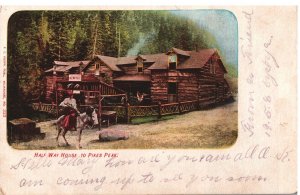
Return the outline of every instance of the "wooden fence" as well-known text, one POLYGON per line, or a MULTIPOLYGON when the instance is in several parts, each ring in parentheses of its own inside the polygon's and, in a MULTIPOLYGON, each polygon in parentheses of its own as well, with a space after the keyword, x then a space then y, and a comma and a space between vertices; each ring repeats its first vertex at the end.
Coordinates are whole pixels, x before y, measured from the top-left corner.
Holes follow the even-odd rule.
MULTIPOLYGON (((193 101, 189 101, 163 104, 158 103, 157 105, 143 106, 132 106, 128 104, 124 105, 112 106, 102 106, 102 110, 111 111, 116 111, 117 116, 119 122, 119 120, 130 123, 131 119, 138 117, 143 117, 156 116, 159 118, 163 116, 177 114, 181 114, 186 113, 192 111, 199 110, 201 107, 201 102, 197 100, 193 101)), ((47 112, 53 114, 57 113, 56 112, 56 107, 55 105, 39 103, 33 103, 32 106, 33 109, 39 111, 47 112)), ((79 107, 79 111, 83 112, 85 107, 90 106, 88 105, 84 105, 79 107)))
POLYGON ((37 103, 36 103, 32 103, 32 106, 33 110, 38 111, 47 112, 47 113, 55 115, 56 113, 56 105, 54 104, 37 103))

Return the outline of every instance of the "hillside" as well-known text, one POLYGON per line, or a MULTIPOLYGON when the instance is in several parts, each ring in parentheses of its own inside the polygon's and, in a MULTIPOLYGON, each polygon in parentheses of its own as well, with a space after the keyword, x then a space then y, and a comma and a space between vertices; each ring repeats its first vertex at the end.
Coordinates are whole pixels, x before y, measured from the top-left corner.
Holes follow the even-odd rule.
MULTIPOLYGON (((43 71, 51 67, 54 60, 71 61, 89 59, 95 54, 100 54, 110 56, 118 56, 135 55, 139 53, 149 54, 165 52, 172 47, 176 47, 185 50, 192 50, 215 47, 216 43, 215 37, 192 20, 175 15, 167 11, 114 11, 108 10, 106 11, 21 11, 17 12, 10 17, 8 27, 8 118, 15 117, 20 117, 26 115, 26 106, 33 99, 38 99, 43 89, 43 71)), ((233 76, 237 75, 235 71, 231 66, 227 66, 229 74, 233 76)))

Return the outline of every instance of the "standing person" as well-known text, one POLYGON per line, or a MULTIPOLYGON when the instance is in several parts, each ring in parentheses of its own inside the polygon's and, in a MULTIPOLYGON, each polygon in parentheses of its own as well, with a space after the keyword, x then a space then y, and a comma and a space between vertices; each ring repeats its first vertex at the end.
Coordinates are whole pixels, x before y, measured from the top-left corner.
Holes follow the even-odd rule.
POLYGON ((143 93, 142 93, 139 91, 137 91, 137 96, 136 94, 138 102, 141 103, 143 101, 144 97, 143 93))

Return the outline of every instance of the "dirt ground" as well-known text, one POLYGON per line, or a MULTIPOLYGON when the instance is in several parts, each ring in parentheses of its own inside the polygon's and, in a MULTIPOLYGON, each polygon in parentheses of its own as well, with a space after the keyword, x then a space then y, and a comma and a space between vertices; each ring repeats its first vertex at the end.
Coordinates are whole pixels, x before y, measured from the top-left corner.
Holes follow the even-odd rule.
MULTIPOLYGON (((124 130, 128 132, 130 137, 128 140, 121 140, 109 142, 100 142, 96 133, 97 129, 85 129, 82 134, 82 139, 81 144, 84 149, 133 149, 137 148, 144 149, 158 149, 166 148, 170 149, 177 148, 221 148, 228 147, 234 144, 237 138, 238 132, 238 120, 237 101, 208 110, 196 111, 177 116, 171 119, 167 120, 134 125, 123 124, 113 125, 107 128, 119 130, 124 130)), ((77 133, 73 131, 66 134, 66 138, 71 146, 64 146, 62 136, 59 140, 61 146, 57 147, 55 138, 57 133, 53 119, 52 121, 42 122, 37 124, 46 135, 44 139, 42 140, 35 139, 28 142, 13 143, 12 146, 17 149, 75 149, 77 133)))

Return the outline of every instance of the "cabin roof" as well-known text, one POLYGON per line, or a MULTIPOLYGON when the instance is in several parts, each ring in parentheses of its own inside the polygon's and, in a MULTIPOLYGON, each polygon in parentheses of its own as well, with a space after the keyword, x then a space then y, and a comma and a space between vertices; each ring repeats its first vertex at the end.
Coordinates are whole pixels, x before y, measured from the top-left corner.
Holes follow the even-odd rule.
POLYGON ((56 65, 65 66, 72 66, 76 67, 76 66, 78 67, 82 62, 82 65, 85 65, 89 63, 91 61, 89 60, 84 60, 82 61, 54 61, 55 66, 56 65))
MULTIPOLYGON (((160 53, 158 54, 154 54, 142 55, 138 55, 141 56, 144 61, 144 63, 156 63, 160 64, 167 63, 168 61, 168 56, 164 53, 160 53)), ((117 65, 119 66, 131 64, 136 64, 136 58, 137 60, 138 56, 128 56, 126 57, 122 57, 118 58, 118 60, 117 65)))
POLYGON ((122 65, 131 64, 135 64, 136 62, 135 58, 138 56, 125 56, 127 57, 122 57, 116 58, 117 60, 117 65, 122 65))
MULTIPOLYGON (((64 72, 70 70, 72 68, 76 68, 80 66, 81 65, 85 66, 91 62, 89 60, 85 60, 83 61, 54 61, 54 65, 56 65, 56 72, 64 72)), ((53 72, 53 68, 51 68, 45 71, 46 73, 51 72, 53 72)))
POLYGON ((125 75, 118 77, 112 80, 115 81, 141 81, 150 82, 151 78, 150 75, 140 74, 137 74, 133 75, 125 75))
POLYGON ((139 58, 143 60, 144 61, 147 59, 144 57, 145 56, 140 54, 134 58, 136 59, 134 60, 138 60, 139 58))
MULTIPOLYGON (((139 57, 143 59, 144 63, 149 63, 150 65, 149 70, 162 69, 168 69, 168 54, 173 52, 179 55, 184 56, 184 60, 177 65, 177 69, 198 69, 203 67, 214 54, 218 50, 214 49, 204 49, 197 51, 185 51, 174 47, 166 53, 150 54, 133 56, 119 57, 119 58, 107 56, 100 55, 96 55, 96 57, 104 62, 112 71, 116 71, 118 72, 122 71, 120 67, 128 65, 132 65, 136 64, 136 61, 139 57)), ((84 68, 88 66, 91 61, 86 60, 84 61, 74 61, 70 62, 58 61, 53 61, 56 66, 56 71, 60 72, 64 72, 74 67, 79 67, 81 63, 84 68)), ((52 72, 53 70, 52 68, 44 72, 52 72)), ((226 72, 225 67, 223 67, 225 71, 226 72)))
POLYGON ((186 59, 186 60, 179 64, 178 63, 177 69, 187 69, 202 68, 208 61, 216 51, 216 49, 203 49, 199 51, 191 51, 190 53, 190 57, 186 59))
MULTIPOLYGON (((64 72, 69 70, 74 67, 72 66, 57 66, 56 68, 56 72, 64 72)), ((53 68, 49 69, 44 72, 53 72, 53 68)))
POLYGON ((165 53, 161 53, 159 54, 145 55, 146 57, 146 62, 153 62, 153 64, 149 67, 150 71, 152 69, 167 69, 168 67, 168 55, 165 54, 165 53))
POLYGON ((98 55, 96 56, 101 60, 113 71, 123 71, 118 67, 117 66, 117 58, 113 57, 98 55))
POLYGON ((184 56, 190 56, 190 51, 185 51, 174 47, 169 51, 168 50, 167 54, 174 52, 174 53, 184 56))
MULTIPOLYGON (((183 52, 189 53, 189 57, 185 58, 185 60, 178 64, 177 69, 195 69, 202 68, 212 56, 216 51, 216 49, 201 49, 203 50, 195 51, 185 51, 183 52)), ((149 68, 150 70, 159 69, 168 69, 168 55, 160 55, 153 65, 152 64, 149 68)), ((174 48, 176 51, 178 51, 178 49, 174 48)), ((183 50, 180 50, 180 52, 181 54, 183 50)))

